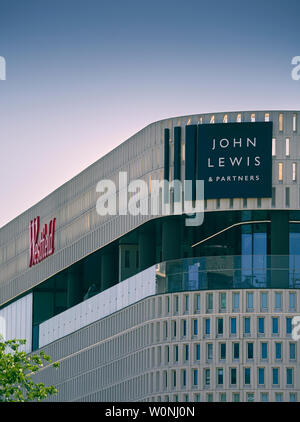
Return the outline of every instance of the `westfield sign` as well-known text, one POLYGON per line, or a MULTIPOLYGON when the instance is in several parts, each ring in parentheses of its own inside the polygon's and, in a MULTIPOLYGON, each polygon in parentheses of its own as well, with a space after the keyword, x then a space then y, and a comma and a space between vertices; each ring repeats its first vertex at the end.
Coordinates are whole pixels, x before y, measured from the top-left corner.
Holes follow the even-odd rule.
POLYGON ((55 226, 56 218, 51 219, 48 225, 45 224, 40 234, 40 218, 39 216, 30 221, 29 228, 29 242, 30 253, 29 268, 36 264, 40 262, 49 256, 54 253, 54 242, 55 226))

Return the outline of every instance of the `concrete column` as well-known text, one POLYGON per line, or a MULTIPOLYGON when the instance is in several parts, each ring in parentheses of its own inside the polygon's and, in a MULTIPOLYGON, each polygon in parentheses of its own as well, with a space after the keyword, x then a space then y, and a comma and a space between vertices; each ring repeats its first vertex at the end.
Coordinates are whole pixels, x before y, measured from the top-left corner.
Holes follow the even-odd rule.
POLYGON ((162 223, 162 260, 164 261, 176 259, 180 259, 181 239, 181 223, 179 218, 165 217, 162 223))
POLYGON ((149 231, 145 231, 141 230, 139 233, 138 243, 139 257, 139 270, 142 271, 150 266, 155 264, 156 244, 155 235, 155 231, 151 232, 149 231))
POLYGON ((284 288, 289 286, 289 216, 289 212, 279 211, 273 211, 271 214, 271 268, 277 268, 271 271, 271 286, 274 288, 284 288))

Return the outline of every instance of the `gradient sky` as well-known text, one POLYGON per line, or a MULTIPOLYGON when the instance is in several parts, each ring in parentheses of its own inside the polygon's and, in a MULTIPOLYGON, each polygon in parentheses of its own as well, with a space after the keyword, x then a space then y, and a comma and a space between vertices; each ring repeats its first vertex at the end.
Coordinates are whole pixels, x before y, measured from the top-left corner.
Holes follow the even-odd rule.
POLYGON ((113 0, 0 0, 0 56, 5 57, 7 64, 7 81, 0 81, 0 227, 30 207, 139 130, 154 121, 176 116, 209 112, 260 109, 300 109, 300 82, 291 79, 291 58, 300 55, 300 0, 202 1, 153 0, 149 1, 113 0))

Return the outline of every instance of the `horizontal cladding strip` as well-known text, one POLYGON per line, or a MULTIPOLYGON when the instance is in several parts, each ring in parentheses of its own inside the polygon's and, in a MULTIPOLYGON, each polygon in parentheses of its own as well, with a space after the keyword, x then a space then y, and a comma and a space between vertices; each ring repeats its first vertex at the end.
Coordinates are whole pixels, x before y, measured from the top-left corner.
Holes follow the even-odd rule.
MULTIPOLYGON (((72 247, 72 243, 65 245, 61 247, 58 243, 60 238, 59 236, 63 234, 66 235, 64 232, 70 230, 72 226, 78 224, 78 220, 88 217, 88 219, 95 220, 99 218, 103 219, 104 218, 99 216, 93 217, 90 213, 94 211, 96 214, 96 204, 98 197, 94 201, 93 205, 86 209, 79 215, 73 218, 68 224, 57 226, 58 221, 56 221, 55 236, 55 246, 56 250, 63 250, 61 249, 72 247)), ((26 264, 27 264, 28 248, 28 241, 26 241, 26 248, 22 250, 17 254, 8 260, 4 263, 0 265, 0 269, 9 264, 14 263, 15 260, 21 258, 26 253, 26 264)), ((114 220, 115 216, 106 216, 103 221, 99 224, 94 223, 93 229, 88 229, 88 233, 92 230, 94 231, 98 229, 102 226, 114 220)), ((155 169, 142 175, 139 179, 142 180, 143 178, 152 176, 156 173, 162 169, 162 167, 157 168, 159 169, 155 169)), ((0 285, 11 279, 10 277, 5 279, 1 277, 4 271, 2 269, 2 274, 0 270, 0 285)), ((26 226, 26 231, 22 234, 26 233, 26 235, 29 239, 28 229, 26 226)), ((78 241, 87 234, 82 234, 84 235, 79 236, 78 241)), ((96 191, 96 186, 92 189, 96 191)), ((119 235, 122 236, 123 232, 119 235)), ((117 191, 117 195, 120 193, 117 191)), ((47 221, 46 217, 44 220, 47 221)), ((27 265, 25 269, 27 270, 27 265)))

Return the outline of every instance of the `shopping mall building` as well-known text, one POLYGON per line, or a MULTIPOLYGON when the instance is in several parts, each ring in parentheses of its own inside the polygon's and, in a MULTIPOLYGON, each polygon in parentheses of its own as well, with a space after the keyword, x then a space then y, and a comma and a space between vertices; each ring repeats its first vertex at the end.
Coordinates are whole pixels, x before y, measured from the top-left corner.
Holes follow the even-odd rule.
MULTIPOLYGON (((300 111, 246 111, 185 116, 167 119, 150 124, 2 228, 0 232, 0 331, 7 338, 26 338, 26 352, 43 350, 61 364, 59 370, 47 365, 35 375, 35 381, 55 385, 59 392, 48 400, 64 401, 300 401, 300 344, 293 335, 292 318, 300 313, 300 111), (120 194, 119 173, 127 173, 128 181, 144 180, 150 193, 155 180, 192 180, 192 204, 197 204, 196 180, 204 180, 203 212, 161 214, 121 212, 101 214, 97 206, 104 193, 99 191, 99 181, 111 180, 120 194)), ((171 206, 176 201, 173 190, 170 196, 171 206)))

